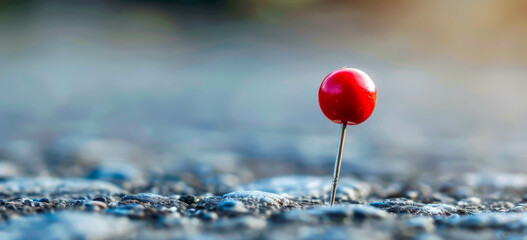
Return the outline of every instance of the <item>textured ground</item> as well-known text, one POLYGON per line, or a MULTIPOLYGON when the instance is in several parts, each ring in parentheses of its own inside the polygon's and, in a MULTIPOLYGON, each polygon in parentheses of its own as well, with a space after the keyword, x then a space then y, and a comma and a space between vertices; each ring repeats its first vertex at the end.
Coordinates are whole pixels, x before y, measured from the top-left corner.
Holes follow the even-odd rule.
POLYGON ((526 37, 523 1, 510 1, 424 1, 347 1, 330 1, 336 5, 315 5, 290 12, 274 8, 286 2, 313 2, 317 1, 275 1, 251 17, 229 16, 229 10, 146 4, 150 2, 260 2, 256 1, 9 1, 22 3, 8 7, 0 2, 0 74, 0 239, 417 239, 521 239, 527 237, 527 174, 520 173, 527 167, 526 80, 526 37), (336 206, 329 208, 323 199, 328 199, 338 127, 327 120, 319 110, 316 93, 325 74, 344 65, 365 70, 372 76, 379 91, 378 107, 366 124, 349 129, 336 206))
MULTIPOLYGON (((527 186, 527 175, 517 174, 487 174, 469 173, 445 179, 407 178, 384 174, 349 174, 341 179, 337 196, 337 205, 329 208, 323 199, 328 199, 331 180, 329 176, 294 175, 267 177, 242 162, 235 171, 227 172, 218 170, 222 163, 214 165, 188 163, 177 167, 159 169, 135 166, 131 163, 123 164, 104 164, 94 167, 83 177, 56 177, 52 175, 35 177, 18 177, 26 174, 11 162, 3 161, 0 166, 0 239, 147 239, 191 238, 196 239, 350 239, 392 239, 396 238, 423 239, 468 239, 521 238, 525 236, 527 227, 527 202, 523 193, 527 186)), ((56 171, 66 171, 73 166, 87 164, 79 160, 75 165, 57 166, 56 171)), ((271 168, 285 168, 277 163, 272 163, 271 168)))

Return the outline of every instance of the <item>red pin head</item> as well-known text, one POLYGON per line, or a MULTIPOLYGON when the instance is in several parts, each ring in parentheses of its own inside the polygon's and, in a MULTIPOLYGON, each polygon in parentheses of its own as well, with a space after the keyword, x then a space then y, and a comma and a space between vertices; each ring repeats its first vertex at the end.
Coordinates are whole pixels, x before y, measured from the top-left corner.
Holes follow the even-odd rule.
POLYGON ((377 97, 377 91, 373 82, 369 76, 361 70, 350 68, 343 68, 334 71, 327 76, 323 81, 320 87, 319 94, 319 103, 323 113, 332 121, 338 124, 345 123, 348 125, 354 125, 362 123, 369 118, 375 108, 377 97))
POLYGON ((333 177, 333 185, 329 204, 334 205, 342 157, 342 153, 347 125, 356 125, 361 123, 368 119, 373 112, 376 104, 377 96, 377 91, 373 82, 367 74, 357 69, 347 68, 343 68, 334 71, 327 76, 323 81, 319 90, 319 103, 323 113, 332 121, 342 126, 337 153, 333 177))

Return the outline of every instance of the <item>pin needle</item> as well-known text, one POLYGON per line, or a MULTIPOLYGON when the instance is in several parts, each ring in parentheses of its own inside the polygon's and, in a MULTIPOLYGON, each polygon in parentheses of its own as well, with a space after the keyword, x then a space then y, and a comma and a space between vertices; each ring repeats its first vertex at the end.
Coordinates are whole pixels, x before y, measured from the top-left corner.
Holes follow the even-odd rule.
POLYGON ((332 191, 330 197, 330 205, 333 206, 335 201, 341 166, 343 149, 347 125, 357 125, 367 120, 372 114, 376 104, 377 98, 377 91, 373 82, 369 76, 361 70, 350 68, 343 68, 334 71, 327 76, 323 81, 319 90, 319 104, 323 113, 327 118, 336 123, 341 125, 341 130, 334 168, 332 191))
POLYGON ((330 205, 332 206, 334 205, 335 197, 337 189, 338 181, 340 173, 340 169, 342 160, 342 156, 343 148, 345 140, 346 129, 347 123, 342 123, 341 126, 341 132, 339 140, 339 145, 337 151, 334 169, 332 190, 330 199, 331 199, 330 205))

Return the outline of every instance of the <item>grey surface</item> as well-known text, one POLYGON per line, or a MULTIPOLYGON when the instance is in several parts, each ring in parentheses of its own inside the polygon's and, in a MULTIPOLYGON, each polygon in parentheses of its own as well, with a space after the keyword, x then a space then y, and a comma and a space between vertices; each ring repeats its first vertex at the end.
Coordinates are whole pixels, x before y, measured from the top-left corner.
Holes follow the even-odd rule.
MULTIPOLYGON (((186 239, 245 239, 249 238, 270 239, 282 238, 293 239, 343 239, 352 235, 356 239, 432 238, 481 239, 493 239, 497 236, 525 236, 526 205, 523 186, 513 185, 516 178, 504 178, 499 186, 489 185, 484 182, 467 181, 467 176, 441 181, 410 180, 395 187, 389 176, 371 178, 367 181, 362 177, 347 178, 345 182, 358 184, 368 190, 352 199, 346 194, 337 194, 337 204, 332 208, 326 204, 332 181, 317 184, 319 177, 301 175, 263 179, 240 186, 231 187, 231 191, 222 195, 216 195, 204 189, 191 189, 197 195, 181 195, 176 188, 164 196, 152 193, 158 187, 152 183, 166 177, 167 172, 144 173, 146 181, 141 187, 124 182, 119 185, 99 180, 81 179, 47 179, 43 178, 9 179, 0 182, 0 238, 5 239, 65 239, 77 238, 88 239, 140 239, 144 238, 169 239, 173 238, 186 239), (275 193, 259 191, 234 191, 238 189, 257 186, 263 189, 276 189, 282 182, 284 187, 275 193), (288 184, 292 182, 301 182, 311 179, 314 184, 288 184), (462 195, 453 186, 465 189, 462 195)), ((179 174, 170 173, 170 178, 174 179, 190 173, 183 172, 179 174)), ((350 185, 343 184, 344 191, 350 185)))
POLYGON ((527 177, 523 172, 527 155, 525 76, 527 24, 523 1, 441 1, 435 2, 399 1, 263 1, 229 2, 217 5, 208 1, 126 1, 64 2, 44 1, 0 1, 0 239, 387 239, 524 239, 527 177), (324 118, 317 104, 318 85, 330 71, 345 66, 359 68, 370 74, 378 89, 378 107, 365 124, 348 128, 336 208, 326 207, 339 127, 324 118))

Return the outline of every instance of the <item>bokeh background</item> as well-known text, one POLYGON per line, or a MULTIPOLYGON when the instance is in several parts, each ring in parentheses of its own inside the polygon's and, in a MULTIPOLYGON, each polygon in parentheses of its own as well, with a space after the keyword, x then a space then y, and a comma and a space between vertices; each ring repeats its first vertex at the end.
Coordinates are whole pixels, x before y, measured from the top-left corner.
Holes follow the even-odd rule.
POLYGON ((145 170, 181 171, 183 164, 207 165, 225 173, 243 167, 258 173, 254 178, 270 175, 295 174, 331 175, 339 128, 325 118, 319 109, 317 95, 320 82, 331 71, 346 66, 362 69, 372 77, 378 87, 378 105, 372 117, 362 125, 350 127, 344 152, 343 175, 372 173, 427 177, 446 176, 469 172, 523 172, 526 166, 527 148, 527 67, 527 2, 519 0, 417 1, 260 0, 112 1, 12 1, 0 0, 0 159, 0 173, 35 176, 84 176, 100 164, 133 165, 145 170))

